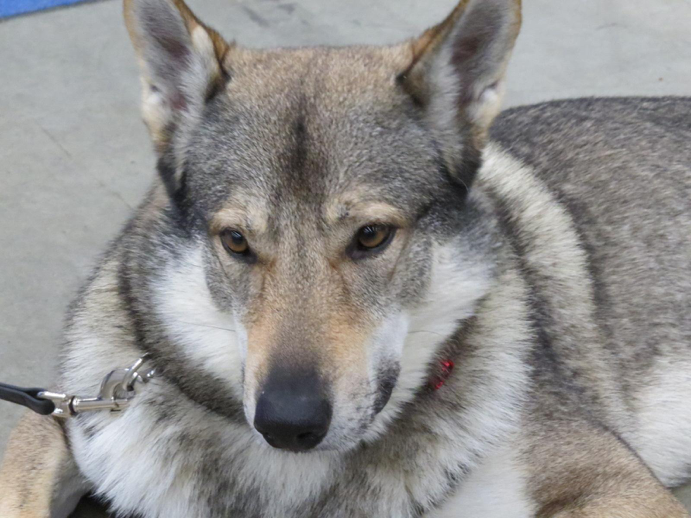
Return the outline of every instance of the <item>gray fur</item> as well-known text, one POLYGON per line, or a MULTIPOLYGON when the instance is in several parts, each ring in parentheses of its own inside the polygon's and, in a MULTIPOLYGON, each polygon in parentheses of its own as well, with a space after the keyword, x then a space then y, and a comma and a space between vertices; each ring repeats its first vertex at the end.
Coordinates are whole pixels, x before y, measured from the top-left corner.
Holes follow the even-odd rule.
MULTIPOLYGON (((603 516, 602 509, 630 509, 630 518, 685 516, 664 488, 686 480, 691 469, 691 448, 684 450, 691 427, 691 378, 674 365, 691 365, 691 241, 691 99, 612 99, 568 101, 514 109, 499 117, 487 146, 487 131, 498 106, 504 69, 519 25, 518 2, 463 3, 444 23, 424 34, 420 51, 412 41, 397 47, 253 51, 222 45, 189 14, 166 11, 183 41, 209 72, 194 79, 206 95, 193 116, 150 88, 161 75, 145 80, 145 113, 160 109, 148 122, 159 154, 160 177, 73 306, 67 328, 61 384, 72 393, 92 393, 102 374, 149 351, 158 373, 123 414, 88 413, 68 421, 67 432, 76 464, 94 492, 111 502, 115 511, 151 517, 411 517, 502 516, 501 504, 479 498, 485 489, 509 492, 501 477, 510 474, 517 516, 603 516), (272 449, 251 426, 256 398, 269 369, 305 366, 327 379, 335 409, 330 431, 317 449, 301 455, 272 449), (371 217, 358 215, 362 203, 399 228, 388 249, 359 262, 347 256, 353 234, 371 217), (466 82, 465 59, 448 59, 447 45, 460 45, 455 26, 478 29, 482 45, 463 48, 461 55, 485 49, 477 81, 466 82), (233 258, 220 244, 218 226, 243 229, 256 255, 233 258), (442 358, 454 360, 455 370, 438 391, 431 388, 442 358), (457 94, 457 103, 438 101, 447 89, 457 94)), ((174 9, 173 3, 142 0, 149 8, 174 9)), ((143 48, 144 68, 161 53, 143 48)), ((130 26, 135 44, 142 41, 137 24, 130 26)))
MULTIPOLYGON (((531 231, 516 221, 511 201, 502 197, 480 174, 475 195, 488 191, 490 199, 463 209, 466 216, 483 222, 480 228, 489 229, 488 221, 495 219, 504 236, 496 236, 493 255, 501 270, 516 272, 530 291, 519 301, 534 318, 532 337, 520 349, 532 366, 539 418, 594 421, 633 444, 637 425, 632 402, 650 382, 647 373, 655 357, 689 358, 688 285, 689 281, 688 204, 689 151, 683 145, 690 131, 685 119, 691 108, 691 99, 634 100, 572 100, 512 110, 501 116, 495 128, 495 138, 527 163, 535 166, 534 180, 547 188, 555 203, 570 215, 576 239, 588 254, 586 267, 575 274, 592 285, 592 306, 586 313, 592 321, 579 323, 556 311, 569 291, 568 285, 531 265, 527 250, 535 245, 531 231), (582 356, 598 358, 584 366, 582 356), (641 204, 640 212, 632 208, 632 203, 641 204), (656 157, 666 156, 664 167, 656 157), (677 124, 673 132, 664 126, 677 124)), ((275 489, 264 487, 260 478, 252 485, 235 479, 238 463, 253 461, 245 446, 236 452, 232 445, 214 440, 214 426, 245 428, 241 421, 227 421, 212 407, 191 411, 192 402, 178 404, 154 390, 137 401, 155 418, 151 432, 154 443, 200 468, 196 477, 201 515, 224 516, 235 511, 243 516, 414 516, 436 504, 472 468, 467 465, 448 465, 446 461, 464 431, 463 408, 472 405, 469 393, 480 395, 480 387, 501 372, 502 366, 486 357, 475 319, 464 325, 451 355, 460 368, 441 392, 422 391, 382 438, 364 448, 326 461, 333 466, 317 495, 287 509, 270 502, 272 493, 280 501, 275 489), (400 501, 377 484, 378 476, 387 487, 394 472, 408 472, 412 467, 424 480, 434 479, 438 493, 416 495, 414 479, 406 481, 406 498, 400 501), (425 443, 440 448, 441 459, 426 453, 425 443), (459 437, 439 436, 435 430, 455 430, 459 437), (176 432, 165 431, 176 421, 176 432), (240 482, 242 491, 231 489, 240 482)), ((132 270, 149 276, 147 265, 158 252, 147 243, 157 244, 159 250, 175 249, 175 233, 157 217, 139 232, 128 231, 117 248, 128 246, 132 270)), ((204 374, 185 369, 177 385, 191 397, 224 406, 218 396, 204 397, 204 374)), ((99 415, 73 421, 73 433, 89 420, 101 426, 115 418, 99 415)), ((171 391, 177 377, 155 384, 171 391)), ((178 361, 171 355, 166 361, 166 370, 178 361)), ((91 289, 82 305, 97 296, 91 289)), ((79 381, 68 373, 70 387, 79 381)), ((491 442, 491 436, 473 439, 491 442)), ((99 362, 105 369, 111 362, 99 362)))

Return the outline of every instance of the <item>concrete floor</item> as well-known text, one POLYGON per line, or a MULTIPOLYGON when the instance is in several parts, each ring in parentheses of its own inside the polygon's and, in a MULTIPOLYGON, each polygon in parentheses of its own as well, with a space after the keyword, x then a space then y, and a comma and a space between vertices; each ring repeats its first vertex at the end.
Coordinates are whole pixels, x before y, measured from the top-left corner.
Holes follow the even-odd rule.
MULTIPOLYGON (((112 238, 138 202, 153 174, 154 158, 138 112, 139 88, 134 58, 121 17, 120 1, 109 0, 0 21, 0 270, 0 380, 21 385, 50 386, 55 376, 62 317, 66 306, 108 240, 112 238)), ((691 0, 524 0, 524 26, 509 73, 508 106, 559 98, 596 95, 691 95, 691 0)), ((189 0, 197 13, 228 37, 250 46, 374 43, 394 42, 413 35, 440 19, 450 10, 456 0, 189 0)), ((0 452, 20 412, 17 407, 3 403, 0 418, 0 452)))

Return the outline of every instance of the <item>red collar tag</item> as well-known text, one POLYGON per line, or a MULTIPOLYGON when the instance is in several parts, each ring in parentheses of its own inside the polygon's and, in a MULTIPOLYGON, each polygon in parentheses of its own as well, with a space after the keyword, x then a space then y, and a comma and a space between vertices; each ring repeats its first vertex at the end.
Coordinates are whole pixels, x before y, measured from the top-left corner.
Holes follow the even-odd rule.
POLYGON ((449 359, 439 361, 440 368, 439 373, 434 377, 430 381, 430 386, 433 390, 437 390, 441 388, 452 373, 454 366, 454 362, 449 359))

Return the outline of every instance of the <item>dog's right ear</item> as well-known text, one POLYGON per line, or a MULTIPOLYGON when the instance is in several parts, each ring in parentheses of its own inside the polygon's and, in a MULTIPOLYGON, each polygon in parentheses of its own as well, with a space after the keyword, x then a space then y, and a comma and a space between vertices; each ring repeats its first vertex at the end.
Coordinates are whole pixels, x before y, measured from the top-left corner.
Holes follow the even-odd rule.
POLYGON ((141 70, 143 87, 143 116, 158 152, 163 153, 176 131, 199 116, 206 100, 225 84, 226 76, 224 64, 231 47, 217 32, 201 23, 182 0, 124 0, 124 12, 126 24, 137 55, 141 70))

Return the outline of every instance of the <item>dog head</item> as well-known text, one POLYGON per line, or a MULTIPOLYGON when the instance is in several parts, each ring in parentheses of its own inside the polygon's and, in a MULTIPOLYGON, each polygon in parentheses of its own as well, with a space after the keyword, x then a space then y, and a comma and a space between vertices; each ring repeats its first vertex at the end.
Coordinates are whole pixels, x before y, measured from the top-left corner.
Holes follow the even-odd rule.
POLYGON ((490 240, 471 190, 491 121, 498 114, 506 65, 521 23, 519 0, 463 0, 445 21, 413 40, 395 46, 266 50, 250 50, 228 42, 198 20, 181 0, 125 0, 125 16, 142 70, 144 117, 153 138, 175 225, 184 226, 187 236, 161 281, 160 313, 176 348, 242 399, 246 419, 270 445, 298 452, 310 449, 345 449, 378 436, 400 409, 425 384, 437 350, 472 313, 491 282, 490 240))

